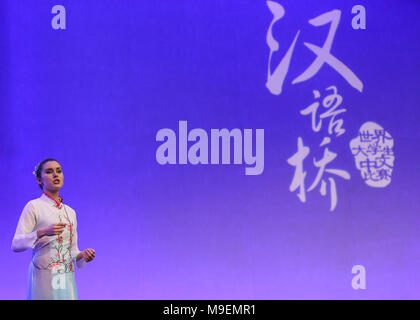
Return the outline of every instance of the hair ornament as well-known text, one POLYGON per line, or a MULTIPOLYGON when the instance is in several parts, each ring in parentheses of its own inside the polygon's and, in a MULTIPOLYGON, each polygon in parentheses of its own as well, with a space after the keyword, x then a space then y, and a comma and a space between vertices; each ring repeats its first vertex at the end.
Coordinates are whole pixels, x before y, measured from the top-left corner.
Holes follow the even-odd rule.
POLYGON ((40 164, 39 162, 35 167, 33 173, 32 171, 33 175, 37 176, 37 172, 40 164))

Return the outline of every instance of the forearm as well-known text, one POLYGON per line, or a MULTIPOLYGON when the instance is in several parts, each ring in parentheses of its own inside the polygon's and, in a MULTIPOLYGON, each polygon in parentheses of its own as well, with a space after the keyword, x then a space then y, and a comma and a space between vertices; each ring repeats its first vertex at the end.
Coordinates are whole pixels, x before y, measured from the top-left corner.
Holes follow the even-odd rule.
POLYGON ((37 232, 33 232, 28 234, 16 234, 12 242, 12 250, 16 252, 21 252, 26 250, 27 249, 33 248, 33 247, 37 240, 37 232))
POLYGON ((82 269, 86 263, 86 262, 83 257, 83 253, 82 251, 78 253, 75 259, 76 260, 75 263, 78 268, 78 269, 82 269))
POLYGON ((81 253, 80 251, 76 257, 76 261, 80 261, 78 260, 83 259, 83 253, 81 250, 81 253))
POLYGON ((45 236, 46 234, 45 230, 46 229, 42 228, 38 230, 37 231, 37 239, 39 239, 45 236))

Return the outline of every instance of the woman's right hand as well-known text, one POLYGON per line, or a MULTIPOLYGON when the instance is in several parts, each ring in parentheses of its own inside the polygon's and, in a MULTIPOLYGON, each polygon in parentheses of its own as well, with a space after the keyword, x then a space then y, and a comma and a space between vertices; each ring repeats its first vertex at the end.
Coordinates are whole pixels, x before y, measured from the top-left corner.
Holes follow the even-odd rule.
POLYGON ((45 228, 39 230, 38 233, 38 238, 42 237, 43 236, 50 236, 57 235, 61 234, 64 230, 64 227, 67 225, 64 223, 58 223, 56 224, 52 224, 45 228))

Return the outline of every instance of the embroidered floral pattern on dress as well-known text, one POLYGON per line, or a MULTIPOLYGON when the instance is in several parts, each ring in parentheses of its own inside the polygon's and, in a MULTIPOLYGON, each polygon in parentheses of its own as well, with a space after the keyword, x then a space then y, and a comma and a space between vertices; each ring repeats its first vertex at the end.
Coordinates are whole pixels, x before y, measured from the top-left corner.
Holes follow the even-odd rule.
MULTIPOLYGON (((66 224, 66 228, 69 233, 69 240, 68 244, 65 244, 63 236, 59 235, 56 239, 57 244, 52 248, 56 251, 54 257, 51 257, 51 261, 48 267, 52 272, 57 273, 65 273, 74 272, 73 262, 71 252, 72 245, 73 239, 73 222, 69 218, 66 211, 66 216, 64 217, 66 224)), ((60 214, 60 222, 63 222, 60 214)))

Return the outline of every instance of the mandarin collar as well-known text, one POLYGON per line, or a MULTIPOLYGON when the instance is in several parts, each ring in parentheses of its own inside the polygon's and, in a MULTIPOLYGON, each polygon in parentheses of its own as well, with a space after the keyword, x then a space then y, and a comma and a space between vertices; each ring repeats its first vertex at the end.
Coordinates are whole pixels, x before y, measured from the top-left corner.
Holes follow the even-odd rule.
POLYGON ((62 208, 63 199, 60 195, 59 197, 59 201, 57 201, 46 193, 44 191, 43 194, 42 193, 41 198, 45 200, 51 204, 51 205, 60 209, 62 208))

